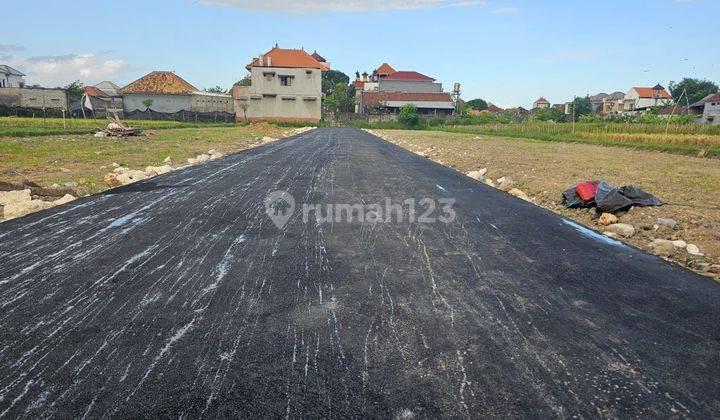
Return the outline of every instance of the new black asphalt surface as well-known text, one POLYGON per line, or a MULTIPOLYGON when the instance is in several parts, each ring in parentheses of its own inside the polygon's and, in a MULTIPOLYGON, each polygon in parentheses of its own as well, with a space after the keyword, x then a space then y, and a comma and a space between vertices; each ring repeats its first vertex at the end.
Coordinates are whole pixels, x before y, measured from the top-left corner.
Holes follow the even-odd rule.
POLYGON ((551 213, 356 129, 324 128, 0 224, 0 418, 197 417, 277 418, 414 417, 720 417, 720 284, 620 243, 598 236, 551 213), (384 204, 387 196, 396 204, 410 198, 455 198, 453 223, 386 223, 304 222, 298 207, 287 225, 279 230, 267 217, 263 199, 276 189, 290 192, 299 204, 384 204))

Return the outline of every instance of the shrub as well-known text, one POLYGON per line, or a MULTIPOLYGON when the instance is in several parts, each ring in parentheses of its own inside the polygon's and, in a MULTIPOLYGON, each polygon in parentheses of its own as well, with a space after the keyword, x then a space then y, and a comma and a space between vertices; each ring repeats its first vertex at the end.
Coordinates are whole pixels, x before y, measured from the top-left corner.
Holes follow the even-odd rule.
POLYGON ((403 124, 407 126, 414 126, 418 125, 419 121, 419 117, 418 113, 417 108, 414 104, 404 104, 400 109, 398 120, 403 124))

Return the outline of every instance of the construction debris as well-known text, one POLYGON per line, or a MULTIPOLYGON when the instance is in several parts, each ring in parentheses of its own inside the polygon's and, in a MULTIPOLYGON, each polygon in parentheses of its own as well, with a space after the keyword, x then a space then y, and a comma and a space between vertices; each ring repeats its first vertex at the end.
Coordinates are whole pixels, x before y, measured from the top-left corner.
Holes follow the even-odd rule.
POLYGON ((92 134, 96 137, 119 137, 138 136, 143 135, 143 131, 137 128, 131 127, 123 123, 118 116, 115 114, 107 117, 110 122, 108 124, 105 130, 95 130, 92 134))
POLYGON ((562 195, 565 206, 569 208, 585 208, 596 207, 597 214, 606 213, 613 213, 626 211, 630 210, 633 206, 659 206, 664 203, 651 194, 639 188, 629 185, 621 187, 613 187, 609 185, 604 181, 589 181, 587 182, 582 182, 566 190, 562 195))

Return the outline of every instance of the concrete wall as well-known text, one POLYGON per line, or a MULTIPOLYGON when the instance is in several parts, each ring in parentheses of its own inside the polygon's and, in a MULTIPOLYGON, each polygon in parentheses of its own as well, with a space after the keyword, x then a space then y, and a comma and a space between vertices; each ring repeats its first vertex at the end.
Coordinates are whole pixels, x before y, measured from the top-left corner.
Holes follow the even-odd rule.
POLYGON ((175 113, 183 110, 188 111, 192 111, 191 102, 191 95, 175 95, 153 94, 133 94, 123 94, 123 107, 126 112, 131 112, 136 110, 145 111, 147 108, 142 102, 147 99, 151 99, 153 103, 150 107, 151 110, 164 113, 175 113))
POLYGON ((720 125, 720 102, 706 102, 705 105, 703 115, 703 121, 707 123, 711 123, 713 125, 720 125))
POLYGON ((61 89, 29 88, 0 88, 0 104, 12 107, 33 108, 40 109, 44 108, 49 109, 68 109, 68 104, 66 92, 61 89))
POLYGON ((205 112, 226 112, 231 114, 235 112, 233 100, 230 95, 200 93, 191 95, 190 101, 191 109, 192 111, 205 112))
MULTIPOLYGON (((321 85, 321 73, 319 69, 300 69, 265 67, 252 67, 251 72, 252 85, 247 88, 247 101, 248 105, 247 116, 251 120, 268 119, 291 121, 300 120, 319 121, 321 117, 322 94, 321 85), (282 85, 281 79, 289 78, 290 82, 289 86, 282 85)), ((239 112, 237 118, 242 120, 242 112, 239 112)))
POLYGON ((390 80, 380 80, 378 90, 388 92, 398 92, 421 93, 429 93, 442 92, 442 84, 429 81, 412 81, 390 80))

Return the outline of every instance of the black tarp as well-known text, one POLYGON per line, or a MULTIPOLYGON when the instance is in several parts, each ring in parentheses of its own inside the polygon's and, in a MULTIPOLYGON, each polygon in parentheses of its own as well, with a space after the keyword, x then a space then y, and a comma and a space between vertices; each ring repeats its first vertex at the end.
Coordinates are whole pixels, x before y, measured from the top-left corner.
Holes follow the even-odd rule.
POLYGON ((629 210, 632 206, 658 206, 663 204, 662 201, 651 194, 637 187, 630 185, 619 187, 614 187, 609 185, 604 181, 600 181, 595 192, 594 198, 586 202, 578 195, 576 185, 563 192, 563 201, 566 207, 578 207, 585 208, 596 207, 597 213, 612 213, 629 210))

